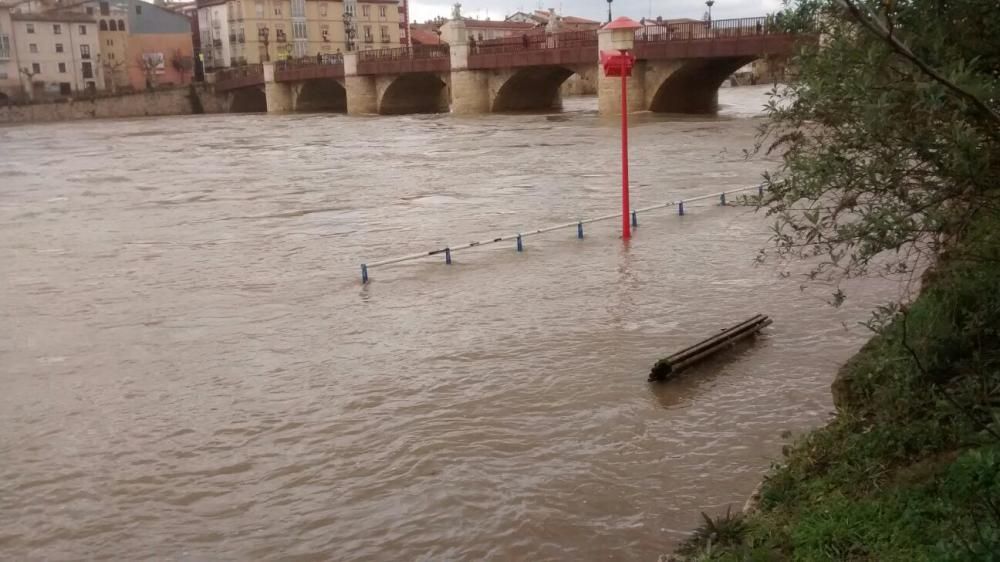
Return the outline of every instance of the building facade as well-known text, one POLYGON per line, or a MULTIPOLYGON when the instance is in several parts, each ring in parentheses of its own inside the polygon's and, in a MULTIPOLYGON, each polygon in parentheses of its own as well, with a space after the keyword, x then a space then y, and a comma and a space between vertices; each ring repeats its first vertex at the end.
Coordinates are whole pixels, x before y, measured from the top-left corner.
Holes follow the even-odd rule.
POLYGON ((10 16, 10 8, 0 1, 0 102, 20 96, 23 92, 20 77, 20 69, 14 42, 13 25, 10 16))
POLYGON ((83 13, 54 10, 37 13, 18 12, 16 7, 10 17, 13 33, 13 47, 16 52, 22 90, 31 98, 65 96, 88 91, 104 90, 104 83, 100 61, 100 46, 97 22, 93 17, 83 13))
POLYGON ((397 0, 360 0, 353 2, 318 0, 200 0, 198 6, 198 24, 205 65, 209 69, 280 60, 308 58, 352 51, 400 45, 400 10, 397 0))
MULTIPOLYGON (((466 36, 466 40, 472 39, 479 41, 524 35, 533 33, 544 32, 544 28, 539 28, 537 24, 513 21, 501 21, 479 20, 464 17, 463 21, 466 36)), ((452 28, 454 24, 451 19, 441 24, 440 29, 444 37, 454 37, 452 28)))

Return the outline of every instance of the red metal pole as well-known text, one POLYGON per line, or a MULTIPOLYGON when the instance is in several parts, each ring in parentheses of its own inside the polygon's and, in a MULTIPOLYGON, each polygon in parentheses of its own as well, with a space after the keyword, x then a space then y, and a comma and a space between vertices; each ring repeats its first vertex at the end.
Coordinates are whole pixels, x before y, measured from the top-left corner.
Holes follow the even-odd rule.
POLYGON ((628 115, 627 92, 627 52, 622 50, 621 57, 621 130, 622 154, 622 226, 623 240, 630 240, 630 214, 628 168, 628 115))

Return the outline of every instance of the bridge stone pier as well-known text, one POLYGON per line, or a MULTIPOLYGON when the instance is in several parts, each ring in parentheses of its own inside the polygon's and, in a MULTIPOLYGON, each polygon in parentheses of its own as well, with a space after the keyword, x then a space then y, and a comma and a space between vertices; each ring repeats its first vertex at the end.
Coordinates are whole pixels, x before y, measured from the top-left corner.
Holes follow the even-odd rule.
MULTIPOLYGON (((621 111, 620 78, 607 78, 600 67, 599 51, 612 51, 610 31, 559 32, 550 27, 547 32, 471 43, 466 40, 464 23, 460 18, 447 27, 447 44, 361 51, 317 60, 285 61, 230 69, 214 77, 217 91, 230 91, 232 111, 294 112, 299 111, 340 111, 354 115, 447 112, 466 114, 554 109, 561 105, 560 86, 573 74, 597 85, 600 114, 613 116, 621 111)), ((718 89, 724 80, 742 66, 760 57, 784 57, 793 53, 796 43, 809 38, 778 33, 764 17, 648 26, 636 30, 630 49, 637 59, 629 83, 628 110, 679 113, 708 113, 717 109, 718 89)))

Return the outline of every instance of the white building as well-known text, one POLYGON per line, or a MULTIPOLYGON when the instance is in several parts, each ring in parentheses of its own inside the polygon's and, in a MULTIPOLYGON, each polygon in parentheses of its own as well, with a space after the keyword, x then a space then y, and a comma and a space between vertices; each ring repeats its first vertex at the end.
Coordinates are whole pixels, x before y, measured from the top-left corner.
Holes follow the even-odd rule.
POLYGON ((13 47, 19 70, 22 89, 30 92, 31 97, 69 95, 73 93, 105 89, 101 68, 100 42, 97 23, 94 17, 84 13, 66 12, 23 13, 14 11, 10 15, 13 31, 13 47))
POLYGON ((13 28, 9 10, 0 0, 0 103, 6 98, 18 97, 22 92, 19 67, 14 46, 13 28))

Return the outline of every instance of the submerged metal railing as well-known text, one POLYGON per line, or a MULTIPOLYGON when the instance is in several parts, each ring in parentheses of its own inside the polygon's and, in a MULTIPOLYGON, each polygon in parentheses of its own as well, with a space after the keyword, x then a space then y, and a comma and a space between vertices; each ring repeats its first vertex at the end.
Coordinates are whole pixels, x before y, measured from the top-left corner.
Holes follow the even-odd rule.
MULTIPOLYGON (((446 264, 452 264, 451 253, 458 251, 508 241, 515 241, 517 252, 523 251, 524 244, 523 239, 527 237, 562 229, 576 227, 577 231, 577 238, 583 239, 584 235, 583 225, 622 217, 622 212, 579 220, 562 224, 501 236, 486 240, 461 244, 454 246, 450 245, 439 249, 360 264, 362 283, 367 283, 369 279, 369 269, 436 255, 444 255, 446 264)), ((632 210, 631 215, 632 227, 638 227, 638 213, 661 209, 676 206, 681 217, 685 214, 685 203, 717 198, 722 206, 727 204, 726 197, 733 194, 757 190, 758 196, 763 197, 764 185, 759 185, 672 201, 632 210)))

